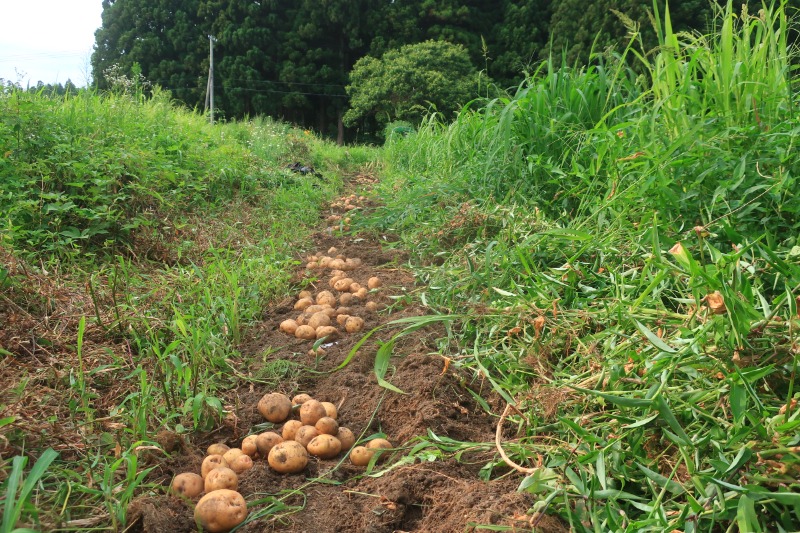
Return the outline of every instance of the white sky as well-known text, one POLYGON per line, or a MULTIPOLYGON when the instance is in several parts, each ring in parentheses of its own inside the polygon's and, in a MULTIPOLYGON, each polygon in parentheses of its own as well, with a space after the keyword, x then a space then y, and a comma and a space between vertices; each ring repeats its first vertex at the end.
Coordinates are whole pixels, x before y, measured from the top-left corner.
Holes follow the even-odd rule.
POLYGON ((0 78, 14 82, 19 81, 23 87, 29 83, 33 86, 39 81, 46 83, 63 83, 70 79, 76 86, 85 86, 91 75, 90 58, 94 43, 94 32, 101 24, 102 0, 0 0, 0 78), (15 68, 25 75, 21 79, 16 72, 15 68))

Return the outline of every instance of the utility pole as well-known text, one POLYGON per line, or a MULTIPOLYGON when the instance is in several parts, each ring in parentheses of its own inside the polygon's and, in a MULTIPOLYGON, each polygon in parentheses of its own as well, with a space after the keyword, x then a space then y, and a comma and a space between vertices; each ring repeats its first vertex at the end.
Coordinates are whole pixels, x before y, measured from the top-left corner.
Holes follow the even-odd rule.
POLYGON ((206 103, 206 108, 210 109, 210 123, 214 124, 214 73, 213 50, 213 43, 217 40, 210 34, 208 35, 210 48, 210 62, 207 88, 206 103))

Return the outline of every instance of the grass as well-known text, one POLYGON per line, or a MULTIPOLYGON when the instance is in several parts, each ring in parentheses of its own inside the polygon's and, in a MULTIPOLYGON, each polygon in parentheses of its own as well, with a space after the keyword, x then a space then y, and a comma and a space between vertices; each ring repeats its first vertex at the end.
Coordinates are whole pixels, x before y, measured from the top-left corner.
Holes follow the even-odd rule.
MULTIPOLYGON (((594 65, 577 69, 549 62, 511 96, 472 104, 450 125, 432 118, 413 135, 392 138, 386 148, 391 179, 382 184, 387 203, 367 225, 379 231, 394 231, 416 255, 418 278, 428 286, 419 300, 431 310, 429 319, 458 317, 442 354, 515 408, 505 425, 517 428, 514 441, 504 451, 528 473, 519 488, 534 495, 533 526, 539 513, 557 515, 574 531, 707 531, 712 530, 793 531, 800 522, 797 478, 800 467, 796 373, 800 271, 796 236, 798 213, 793 191, 798 159, 790 155, 798 138, 797 100, 784 4, 773 5, 758 14, 734 13, 731 3, 719 13, 718 28, 707 35, 673 34, 668 13, 654 15, 662 46, 651 52, 638 49, 636 27, 622 52, 597 57, 594 65)), ((503 473, 510 465, 500 458, 484 467, 485 472, 503 473)), ((431 439, 428 444, 448 453, 452 449, 431 439)))

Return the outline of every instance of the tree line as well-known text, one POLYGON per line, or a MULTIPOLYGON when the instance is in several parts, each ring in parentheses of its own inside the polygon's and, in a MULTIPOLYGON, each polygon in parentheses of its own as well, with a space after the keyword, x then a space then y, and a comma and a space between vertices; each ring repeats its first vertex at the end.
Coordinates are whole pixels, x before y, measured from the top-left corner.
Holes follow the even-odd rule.
MULTIPOLYGON (((342 119, 350 107, 346 88, 353 65, 364 56, 378 57, 408 44, 440 39, 465 47, 473 64, 501 88, 514 87, 544 58, 552 53, 572 64, 587 62, 591 50, 600 51, 625 42, 628 29, 622 18, 639 25, 645 43, 656 42, 648 13, 654 6, 653 0, 526 0, 103 0, 102 27, 97 30, 95 49, 91 60, 96 84, 100 89, 109 87, 104 74, 114 65, 125 72, 138 64, 144 77, 170 91, 175 98, 188 106, 202 108, 205 101, 209 63, 209 35, 214 36, 215 105, 228 118, 270 114, 326 133, 342 135, 342 119)), ((683 0, 669 5, 673 26, 678 30, 705 30, 713 17, 715 5, 725 1, 683 0)), ((663 12, 665 0, 655 0, 655 7, 663 12)), ((750 11, 757 11, 760 2, 750 2, 750 11)))

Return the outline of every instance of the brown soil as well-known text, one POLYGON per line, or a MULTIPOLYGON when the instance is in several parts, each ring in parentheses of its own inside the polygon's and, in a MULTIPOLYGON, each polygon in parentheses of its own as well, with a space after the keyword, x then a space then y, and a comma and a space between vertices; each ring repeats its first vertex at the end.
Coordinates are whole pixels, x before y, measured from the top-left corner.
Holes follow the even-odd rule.
MULTIPOLYGON (((256 423, 261 432, 270 428, 255 408, 262 394, 278 391, 291 396, 303 392, 319 400, 334 402, 339 408, 339 423, 363 438, 382 431, 398 449, 367 476, 363 467, 354 467, 344 455, 332 461, 312 458, 306 470, 299 475, 281 475, 271 470, 263 459, 257 459, 253 469, 240 476, 239 490, 248 501, 250 516, 262 516, 236 530, 244 532, 281 531, 304 532, 357 531, 375 533, 410 532, 457 532, 486 530, 480 526, 503 525, 514 531, 531 531, 532 496, 516 491, 522 475, 496 467, 491 481, 481 481, 479 470, 497 457, 493 444, 496 420, 477 405, 468 389, 487 391, 437 353, 434 340, 443 333, 434 327, 426 327, 397 339, 386 378, 405 394, 389 391, 379 385, 373 368, 377 348, 399 331, 398 326, 385 325, 395 319, 426 314, 423 310, 408 306, 404 295, 414 290, 414 279, 403 267, 406 255, 381 246, 381 239, 361 236, 333 235, 328 230, 316 238, 314 254, 324 254, 334 246, 342 256, 362 258, 363 265, 349 275, 365 287, 371 276, 380 276, 384 286, 369 298, 386 308, 378 313, 368 313, 362 303, 349 306, 367 321, 362 333, 343 336, 320 357, 308 355, 311 341, 297 341, 277 329, 282 320, 298 317, 291 298, 265 311, 263 322, 255 328, 242 348, 244 354, 267 363, 279 359, 296 362, 312 372, 301 372, 297 379, 282 382, 276 387, 244 386, 228 403, 239 406, 225 430, 193 443, 184 443, 160 470, 160 481, 167 486, 172 476, 183 471, 198 471, 204 449, 210 442, 221 441, 236 447, 256 423), (430 456, 437 461, 407 460, 407 451, 430 434, 476 444, 457 458, 429 446, 430 456), (365 332, 384 324, 355 354, 347 365, 338 369, 365 332)), ((167 495, 137 499, 130 507, 130 531, 153 532, 194 531, 191 503, 167 495)), ((307 289, 314 293, 329 289, 330 271, 298 269, 297 282, 309 281, 307 289)), ((536 531, 567 531, 558 521, 539 516, 536 531)), ((488 394, 490 404, 500 411, 497 399, 488 394)), ((258 366, 246 370, 258 376, 258 366)))

